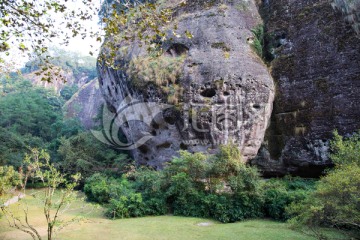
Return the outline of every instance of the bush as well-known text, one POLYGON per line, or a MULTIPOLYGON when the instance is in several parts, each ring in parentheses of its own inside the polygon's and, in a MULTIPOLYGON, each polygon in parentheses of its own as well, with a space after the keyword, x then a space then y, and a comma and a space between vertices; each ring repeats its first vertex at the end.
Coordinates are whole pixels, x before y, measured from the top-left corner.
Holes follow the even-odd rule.
POLYGON ((58 140, 60 144, 58 150, 59 162, 61 166, 63 172, 68 174, 72 174, 79 171, 84 178, 90 177, 94 172, 98 172, 113 168, 118 158, 124 159, 123 155, 100 142, 89 132, 82 132, 68 138, 63 137, 58 140))
POLYGON ((109 203, 111 199, 115 199, 125 195, 132 191, 129 181, 125 178, 116 179, 107 177, 101 174, 97 173, 87 179, 84 187, 84 191, 90 201, 101 203, 109 203))
POLYGON ((17 172, 16 172, 12 166, 0 166, 0 196, 4 195, 7 191, 8 192, 11 188, 19 186, 21 183, 21 175, 17 172))
POLYGON ((119 218, 150 215, 160 215, 172 211, 174 215, 211 218, 224 222, 234 222, 244 219, 262 216, 263 197, 262 182, 256 169, 248 166, 241 162, 241 154, 236 147, 230 145, 221 147, 218 155, 210 156, 199 153, 192 154, 185 151, 180 151, 180 157, 176 157, 161 171, 157 171, 146 168, 141 168, 123 178, 120 183, 111 178, 107 178, 99 174, 95 174, 86 181, 84 190, 90 200, 102 203, 109 203, 108 207, 107 216, 113 218, 119 218), (113 184, 121 186, 114 190, 113 184))
POLYGON ((156 186, 158 182, 158 172, 147 170, 140 170, 136 174, 136 181, 130 182, 125 176, 117 179, 97 173, 87 179, 84 187, 84 191, 88 198, 88 200, 104 204, 107 204, 108 209, 106 213, 107 216, 113 218, 118 218, 137 217, 147 215, 161 215, 166 213, 167 209, 164 195, 161 191, 161 189, 156 186))
POLYGON ((141 168, 135 172, 133 176, 134 178, 134 188, 136 192, 140 192, 142 196, 143 202, 145 206, 145 215, 162 215, 168 213, 168 208, 166 202, 166 197, 164 193, 164 179, 163 172, 159 171, 155 171, 147 168, 141 168))
POLYGON ((294 179, 272 179, 267 181, 264 187, 264 212, 266 216, 272 218, 276 220, 284 221, 289 219, 290 215, 286 212, 286 208, 294 203, 298 203, 303 200, 313 191, 314 187, 314 181, 296 178, 294 179))
POLYGON ((255 27, 256 28, 251 29, 251 31, 253 35, 253 41, 251 44, 251 46, 256 53, 260 58, 264 58, 264 45, 265 47, 264 38, 265 34, 264 33, 264 25, 260 24, 255 27))
POLYGON ((115 198, 111 199, 106 214, 108 217, 116 219, 117 218, 118 218, 140 217, 145 215, 145 207, 140 193, 132 193, 134 192, 130 193, 131 194, 120 196, 119 198, 115 198))
POLYGON ((197 217, 211 217, 222 222, 233 222, 248 218, 261 216, 263 201, 261 182, 258 172, 255 168, 247 166, 242 162, 240 151, 233 145, 221 146, 219 154, 212 156, 207 156, 201 153, 192 154, 185 151, 180 151, 180 158, 174 158, 164 170, 165 174, 165 178, 168 185, 166 189, 167 201, 173 210, 174 214, 179 215, 197 217))
POLYGON ((360 166, 360 132, 354 134, 346 139, 343 138, 345 137, 340 136, 336 130, 334 133, 334 138, 330 143, 333 154, 331 154, 331 160, 338 166, 353 164, 360 166))
POLYGON ((354 229, 359 235, 360 229, 360 184, 359 147, 359 133, 344 140, 335 132, 335 137, 331 144, 333 152, 331 156, 336 165, 334 170, 331 171, 319 181, 314 192, 305 199, 297 204, 295 203, 289 207, 288 212, 294 216, 291 220, 295 225, 304 225, 317 230, 319 226, 323 226, 334 227, 344 229, 354 229))

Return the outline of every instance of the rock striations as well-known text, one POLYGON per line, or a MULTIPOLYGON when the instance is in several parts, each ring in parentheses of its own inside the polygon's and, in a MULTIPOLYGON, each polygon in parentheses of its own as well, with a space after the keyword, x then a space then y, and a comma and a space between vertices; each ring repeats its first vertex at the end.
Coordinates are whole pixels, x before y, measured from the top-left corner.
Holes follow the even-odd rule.
MULTIPOLYGON (((160 168, 183 148, 190 151, 216 152, 217 145, 233 142, 241 149, 244 161, 250 161, 270 176, 290 173, 305 176, 318 176, 326 166, 332 165, 328 157, 330 135, 335 128, 343 134, 350 134, 360 128, 359 90, 360 86, 360 42, 351 26, 347 25, 342 15, 334 10, 329 0, 306 0, 302 1, 282 0, 271 0, 257 1, 253 0, 215 1, 198 0, 189 2, 186 7, 178 9, 174 19, 180 34, 186 30, 192 33, 193 38, 179 37, 163 43, 164 53, 157 69, 148 57, 147 52, 135 43, 120 44, 119 48, 127 47, 128 51, 118 57, 119 70, 100 65, 98 69, 100 89, 110 110, 120 116, 124 102, 129 101, 129 96, 141 102, 153 102, 174 105, 155 117, 150 124, 145 124, 142 120, 149 110, 144 108, 137 121, 130 121, 120 126, 129 142, 136 142, 145 135, 150 137, 141 147, 131 150, 136 162, 160 168), (267 35, 266 47, 272 60, 267 67, 250 46, 253 39, 252 29, 263 21, 265 23, 267 35), (173 69, 173 75, 160 81, 158 76, 169 74, 165 69, 173 69), (145 75, 147 67, 152 69, 152 74, 145 75)), ((127 119, 136 119, 128 114, 127 119)))
MULTIPOLYGON (((274 94, 274 84, 267 68, 259 57, 252 50, 247 40, 252 36, 251 29, 261 22, 255 3, 249 2, 244 5, 238 5, 244 1, 235 1, 231 4, 207 4, 208 1, 194 1, 191 8, 179 9, 175 20, 178 24, 177 32, 182 33, 186 31, 192 32, 193 38, 180 37, 168 42, 164 43, 164 56, 169 62, 173 58, 184 58, 177 64, 181 64, 181 75, 173 82, 162 85, 152 84, 159 79, 150 79, 148 85, 134 84, 137 72, 126 70, 127 63, 140 58, 146 59, 146 51, 133 45, 129 46, 130 52, 119 60, 122 64, 120 71, 98 66, 100 86, 107 103, 114 112, 118 110, 119 106, 129 94, 140 101, 170 103, 175 105, 174 108, 166 110, 162 117, 156 117, 150 126, 137 122, 130 122, 121 126, 129 142, 135 142, 145 133, 152 134, 152 138, 139 148, 132 151, 134 157, 139 163, 146 164, 159 168, 181 149, 192 151, 214 152, 219 144, 223 144, 234 141, 243 153, 244 161, 255 157, 261 145, 270 119, 274 94), (175 92, 179 91, 177 99, 167 97, 175 92)), ((140 62, 143 66, 146 61, 140 62)))
POLYGON ((330 166, 331 162, 328 155, 329 145, 333 130, 337 129, 341 135, 351 134, 360 129, 360 41, 351 25, 346 22, 341 14, 333 9, 329 0, 306 0, 302 1, 279 0, 275 1, 263 1, 261 8, 267 27, 267 33, 271 38, 268 44, 275 58, 271 63, 271 73, 276 83, 276 94, 271 124, 262 148, 254 162, 269 175, 281 175, 289 173, 304 176, 318 176, 324 168, 330 166))

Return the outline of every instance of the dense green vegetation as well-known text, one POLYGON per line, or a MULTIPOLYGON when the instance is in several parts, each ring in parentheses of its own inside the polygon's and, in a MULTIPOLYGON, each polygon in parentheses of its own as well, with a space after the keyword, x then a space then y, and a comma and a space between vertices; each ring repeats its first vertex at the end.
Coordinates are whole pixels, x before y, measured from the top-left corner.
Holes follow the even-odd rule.
POLYGON ((73 85, 69 85, 60 92, 60 96, 56 94, 53 90, 35 86, 29 81, 24 79, 24 75, 13 74, 12 76, 3 76, 1 79, 2 83, 0 91, 0 165, 10 165, 19 168, 25 155, 32 148, 44 149, 48 151, 51 156, 51 158, 64 173, 71 174, 79 172, 83 175, 83 180, 95 172, 110 169, 117 171, 119 164, 122 160, 126 161, 127 157, 119 152, 112 149, 96 140, 91 134, 83 129, 80 123, 77 119, 72 119, 64 118, 62 108, 66 100, 68 100, 74 92, 73 85))
POLYGON ((328 174, 321 178, 318 182, 314 191, 306 198, 302 201, 296 204, 292 204, 288 212, 294 217, 290 220, 298 227, 303 227, 304 225, 314 230, 318 237, 324 235, 319 231, 318 226, 324 226, 347 230, 353 230, 358 235, 360 231, 360 157, 360 133, 357 133, 350 137, 345 139, 336 132, 334 132, 334 139, 331 143, 332 148, 335 152, 330 156, 336 165, 334 169, 329 170, 328 174))
MULTIPOLYGON (((57 95, 51 91, 40 87, 36 87, 16 74, 12 78, 5 79, 1 89, 0 104, 0 150, 0 196, 17 187, 23 186, 24 171, 17 172, 18 168, 27 169, 22 161, 25 155, 34 147, 44 149, 51 155, 54 166, 67 178, 77 173, 82 173, 82 178, 78 187, 84 191, 89 201, 96 202, 105 207, 104 216, 112 219, 173 214, 179 216, 210 218, 226 223, 255 218, 269 218, 279 221, 290 221, 296 229, 313 232, 318 239, 323 239, 324 233, 321 227, 329 227, 341 229, 348 234, 357 234, 359 230, 359 199, 360 173, 359 169, 360 143, 360 133, 344 138, 335 132, 331 145, 333 152, 331 157, 336 166, 319 180, 304 179, 289 177, 278 179, 262 179, 256 169, 242 162, 240 150, 231 145, 221 146, 218 154, 210 155, 181 151, 179 157, 175 157, 160 171, 134 165, 128 156, 96 141, 90 133, 83 130, 76 119, 63 119, 62 106, 68 97, 57 95)), ((39 179, 31 177, 27 179, 29 186, 39 186, 39 179)))
POLYGON ((10 164, 19 167, 26 151, 27 147, 35 147, 48 149, 54 154, 53 146, 56 145, 56 138, 66 134, 67 128, 62 122, 62 113, 61 109, 63 100, 50 91, 43 88, 33 87, 29 81, 23 80, 18 80, 13 85, 9 84, 2 90, 6 94, 0 98, 0 150, 0 160, 1 164, 10 164))
POLYGON ((333 151, 332 158, 336 167, 318 181, 314 180, 289 177, 281 179, 262 180, 255 168, 248 166, 241 162, 241 156, 238 150, 230 145, 221 147, 217 155, 209 156, 199 153, 192 154, 185 151, 180 151, 180 157, 175 158, 161 171, 144 168, 133 169, 121 178, 114 178, 100 174, 96 174, 87 179, 84 190, 90 200, 104 204, 108 209, 106 215, 111 218, 123 218, 170 213, 181 216, 212 218, 224 223, 242 220, 249 218, 266 217, 281 221, 289 220, 296 229, 310 229, 314 236, 320 239, 326 239, 320 227, 330 227, 340 229, 353 236, 359 233, 359 198, 360 190, 359 151, 360 135, 356 134, 346 139, 340 136, 335 131, 334 138, 331 144, 333 151))
MULTIPOLYGON (((207 240, 210 239, 235 239, 258 240, 313 240, 314 238, 305 234, 289 229, 289 224, 266 220, 250 220, 229 224, 223 224, 209 219, 173 216, 164 216, 121 219, 114 220, 104 218, 103 215, 106 210, 102 207, 92 210, 84 201, 83 195, 79 193, 78 197, 69 210, 64 213, 64 219, 71 219, 77 216, 80 221, 69 225, 56 235, 56 239, 83 240, 91 238, 100 238, 106 240, 122 238, 121 239, 141 240, 164 239, 180 240, 187 239, 207 240)), ((29 209, 30 220, 32 224, 36 229, 40 229, 40 233, 46 240, 46 220, 43 216, 43 210, 39 205, 39 201, 29 195, 39 190, 29 191, 28 197, 22 200, 27 201, 29 209)), ((5 218, 0 218, 0 239, 28 239, 28 235, 20 231, 9 228, 5 218)), ((339 239, 347 239, 336 231, 326 231, 328 237, 339 239)), ((15 204, 11 206, 14 211, 20 208, 15 204)), ((59 191, 55 191, 55 196, 58 197, 59 191)))
POLYGON ((157 171, 146 168, 138 168, 119 179, 115 179, 98 173, 87 179, 84 190, 90 200, 105 204, 108 208, 107 215, 112 218, 119 218, 152 215, 161 215, 167 213, 173 213, 174 215, 213 218, 222 222, 233 222, 249 218, 262 217, 266 216, 278 220, 287 220, 285 209, 290 204, 304 199, 313 186, 313 181, 297 179, 289 179, 285 180, 275 179, 266 182, 260 178, 256 168, 248 166, 241 162, 241 153, 231 145, 221 147, 220 153, 213 156, 208 156, 201 153, 192 154, 185 151, 180 151, 180 157, 175 158, 167 165, 163 171, 157 171))

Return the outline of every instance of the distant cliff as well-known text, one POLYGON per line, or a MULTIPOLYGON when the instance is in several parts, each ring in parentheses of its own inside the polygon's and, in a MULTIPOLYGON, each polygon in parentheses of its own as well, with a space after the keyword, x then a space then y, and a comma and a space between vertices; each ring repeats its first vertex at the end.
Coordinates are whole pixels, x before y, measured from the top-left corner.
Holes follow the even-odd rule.
POLYGON ((98 118, 101 108, 104 103, 104 100, 100 91, 97 79, 94 79, 82 86, 72 97, 72 98, 67 101, 63 107, 64 113, 67 118, 75 118, 79 119, 81 123, 86 129, 90 129, 100 124, 98 118))
POLYGON ((70 53, 64 52, 54 64, 58 64, 59 65, 54 65, 52 70, 50 70, 51 82, 44 81, 43 77, 47 77, 48 71, 43 72, 39 70, 35 61, 35 66, 25 68, 25 72, 22 77, 31 81, 34 85, 43 87, 48 89, 52 89, 57 95, 61 95, 66 101, 63 107, 63 110, 65 118, 77 118, 84 128, 89 129, 100 124, 96 119, 104 102, 101 92, 99 88, 97 78, 94 78, 95 68, 94 58, 92 63, 91 58, 78 56, 74 53, 70 53), (84 63, 82 64, 77 64, 77 62, 84 63), (69 57, 75 57, 73 59, 69 57))

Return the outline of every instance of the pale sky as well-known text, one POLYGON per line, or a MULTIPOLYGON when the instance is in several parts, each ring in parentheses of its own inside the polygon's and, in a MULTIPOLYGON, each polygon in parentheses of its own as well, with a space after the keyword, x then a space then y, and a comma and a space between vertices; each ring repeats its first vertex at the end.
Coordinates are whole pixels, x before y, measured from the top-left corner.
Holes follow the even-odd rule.
MULTIPOLYGON (((96 56, 100 47, 101 43, 96 41, 96 39, 92 38, 87 38, 83 40, 80 36, 75 37, 77 38, 72 38, 68 46, 64 47, 63 48, 70 51, 79 52, 86 55, 88 55, 91 50, 94 54, 94 56, 96 56), (93 48, 90 47, 92 44, 93 48)), ((92 21, 88 21, 82 22, 83 27, 88 29, 89 31, 91 28, 96 31, 100 31, 99 19, 97 14, 93 17, 92 21)), ((81 4, 81 0, 73 0, 67 2, 66 5, 70 10, 74 9, 75 11, 80 6, 79 1, 81 4)), ((101 0, 92 0, 92 5, 93 3, 94 7, 99 8, 101 0)), ((66 27, 65 29, 62 25, 59 25, 59 30, 60 28, 66 31, 66 27)), ((60 16, 57 18, 61 18, 61 15, 60 16)), ((61 19, 57 20, 61 21, 61 19)))
MULTIPOLYGON (((52 39, 53 42, 49 44, 50 47, 53 46, 61 48, 68 51, 78 52, 86 56, 90 56, 89 52, 91 51, 94 53, 93 56, 96 57, 98 53, 101 43, 90 37, 81 40, 81 36, 77 36, 76 38, 72 38, 67 46, 61 45, 60 46, 61 40, 52 39)), ((28 60, 28 56, 16 48, 18 47, 14 47, 11 51, 10 57, 2 56, 15 68, 21 68, 28 60)), ((91 29, 98 32, 101 28, 98 23, 99 23, 99 19, 97 13, 90 22, 90 20, 79 22, 81 22, 83 28, 85 28, 89 31, 91 29)), ((65 26, 60 24, 62 20, 63 16, 60 14, 51 14, 51 18, 54 22, 55 28, 61 31, 66 31, 65 26)), ((70 10, 74 10, 78 11, 78 8, 83 5, 81 0, 68 0, 66 3, 66 7, 70 10)), ((94 6, 99 8, 101 0, 92 0, 94 6)), ((60 0, 60 2, 65 2, 65 0, 60 0)), ((36 3, 39 3, 43 0, 38 0, 40 1, 36 3)))

